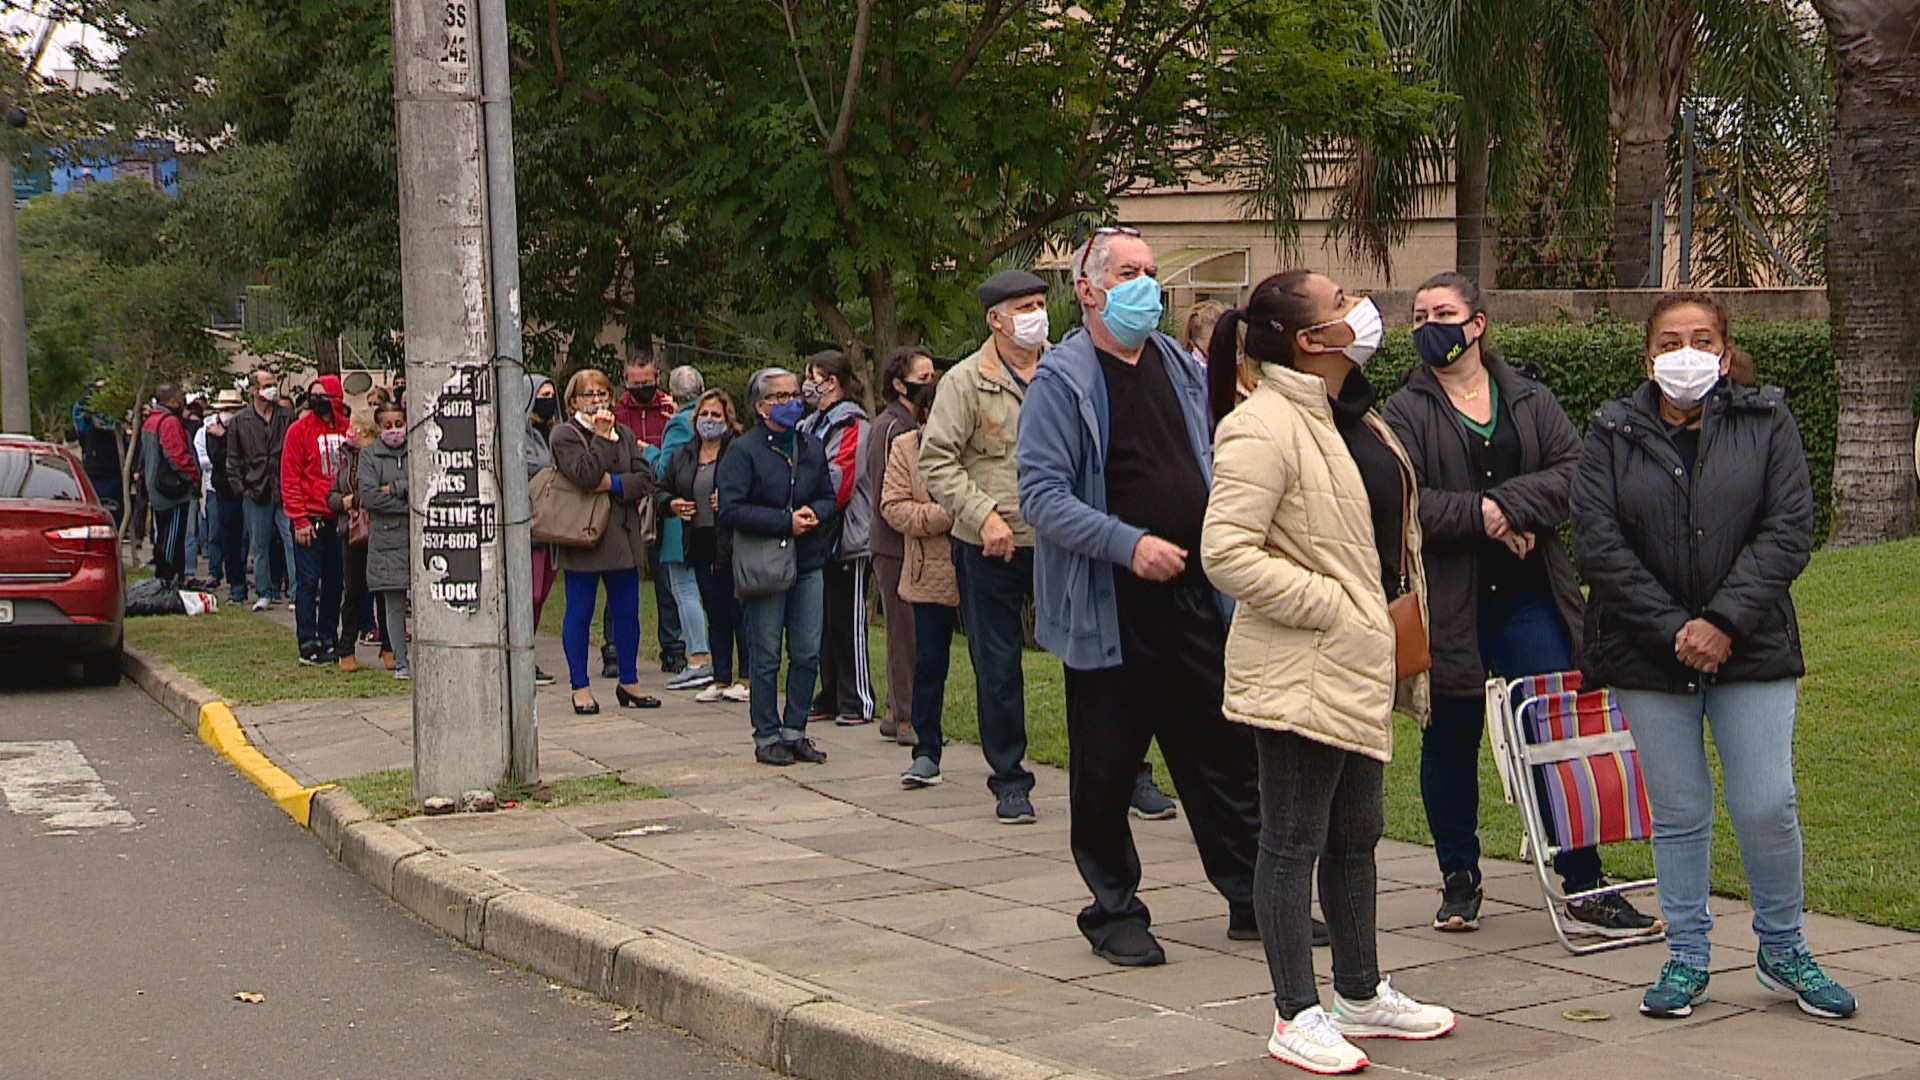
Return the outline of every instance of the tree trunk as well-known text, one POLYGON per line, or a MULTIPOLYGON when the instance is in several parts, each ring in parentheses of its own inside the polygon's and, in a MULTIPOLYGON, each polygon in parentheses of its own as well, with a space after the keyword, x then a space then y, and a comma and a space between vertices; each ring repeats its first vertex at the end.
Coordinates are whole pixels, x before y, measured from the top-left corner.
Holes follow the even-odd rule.
POLYGON ((332 374, 337 375, 341 373, 341 352, 338 334, 316 333, 314 335, 315 361, 317 374, 332 374))
POLYGON ((1920 0, 1822 0, 1817 5, 1828 26, 1837 61, 1838 98, 1831 129, 1826 258, 1835 357, 1838 416, 1831 546, 1852 546, 1900 538, 1916 533, 1913 398, 1920 367, 1920 296, 1913 287, 1920 270, 1920 0))
POLYGON ((1456 244, 1455 269, 1488 289, 1494 286, 1493 274, 1494 262, 1488 258, 1492 230, 1487 215, 1487 193, 1489 176, 1490 152, 1485 126, 1478 118, 1462 114, 1455 146, 1456 244))
POLYGON ((1664 137, 1657 141, 1641 142, 1620 141, 1616 155, 1613 253, 1615 288, 1661 287, 1662 281, 1657 269, 1649 276, 1652 253, 1651 232, 1654 218, 1653 205, 1664 200, 1666 184, 1666 141, 1664 137))

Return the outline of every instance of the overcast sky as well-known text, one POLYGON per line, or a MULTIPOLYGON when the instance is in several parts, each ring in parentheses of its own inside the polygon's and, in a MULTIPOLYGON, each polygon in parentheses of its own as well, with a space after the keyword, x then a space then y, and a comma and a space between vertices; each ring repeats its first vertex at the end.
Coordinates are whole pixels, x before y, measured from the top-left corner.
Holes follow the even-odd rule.
MULTIPOLYGON (((40 68, 42 74, 72 67, 67 49, 84 38, 91 47, 99 48, 99 35, 85 30, 77 24, 65 23, 57 28, 40 68)), ((44 23, 44 19, 15 10, 10 10, 0 15, 0 29, 10 33, 24 30, 26 37, 20 48, 31 48, 33 37, 44 23)))

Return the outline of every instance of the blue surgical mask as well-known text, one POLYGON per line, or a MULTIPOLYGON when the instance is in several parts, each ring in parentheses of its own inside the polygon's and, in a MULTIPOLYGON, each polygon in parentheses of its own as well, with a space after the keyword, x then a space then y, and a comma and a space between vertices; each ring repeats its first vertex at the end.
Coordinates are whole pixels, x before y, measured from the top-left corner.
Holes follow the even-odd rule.
POLYGON ((728 427, 724 420, 708 417, 702 417, 695 420, 696 431, 700 438, 710 441, 716 441, 721 439, 728 433, 728 427))
POLYGON ((1131 349, 1140 347, 1158 326, 1163 309, 1160 284, 1152 276, 1142 275, 1106 290, 1107 304, 1100 317, 1108 330, 1123 347, 1131 349))
POLYGON ((768 418, 773 424, 785 429, 793 429, 805 415, 807 407, 803 401, 791 400, 772 405, 769 410, 768 418))

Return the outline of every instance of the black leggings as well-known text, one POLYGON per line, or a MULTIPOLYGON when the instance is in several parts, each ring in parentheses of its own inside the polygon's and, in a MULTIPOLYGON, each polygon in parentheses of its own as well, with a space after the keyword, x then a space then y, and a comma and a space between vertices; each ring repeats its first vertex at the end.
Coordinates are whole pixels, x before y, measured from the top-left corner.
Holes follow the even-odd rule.
POLYGON ((1310 903, 1314 864, 1318 861, 1321 904, 1331 937, 1334 990, 1347 1000, 1371 1000, 1380 980, 1376 948, 1376 893, 1375 848, 1383 832, 1383 762, 1287 732, 1257 730, 1261 801, 1261 833, 1254 888, 1256 914, 1275 990, 1275 1008, 1283 1021, 1320 1002, 1312 968, 1310 903))

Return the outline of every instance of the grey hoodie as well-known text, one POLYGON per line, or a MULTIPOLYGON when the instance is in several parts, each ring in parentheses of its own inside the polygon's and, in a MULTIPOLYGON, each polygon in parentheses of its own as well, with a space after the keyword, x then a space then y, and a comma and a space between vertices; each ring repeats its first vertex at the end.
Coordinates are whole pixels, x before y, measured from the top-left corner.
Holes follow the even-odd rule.
POLYGON ((526 389, 524 458, 529 479, 551 464, 551 459, 546 431, 536 424, 533 412, 533 403, 541 387, 551 383, 550 379, 543 375, 529 373, 525 375, 526 389))

